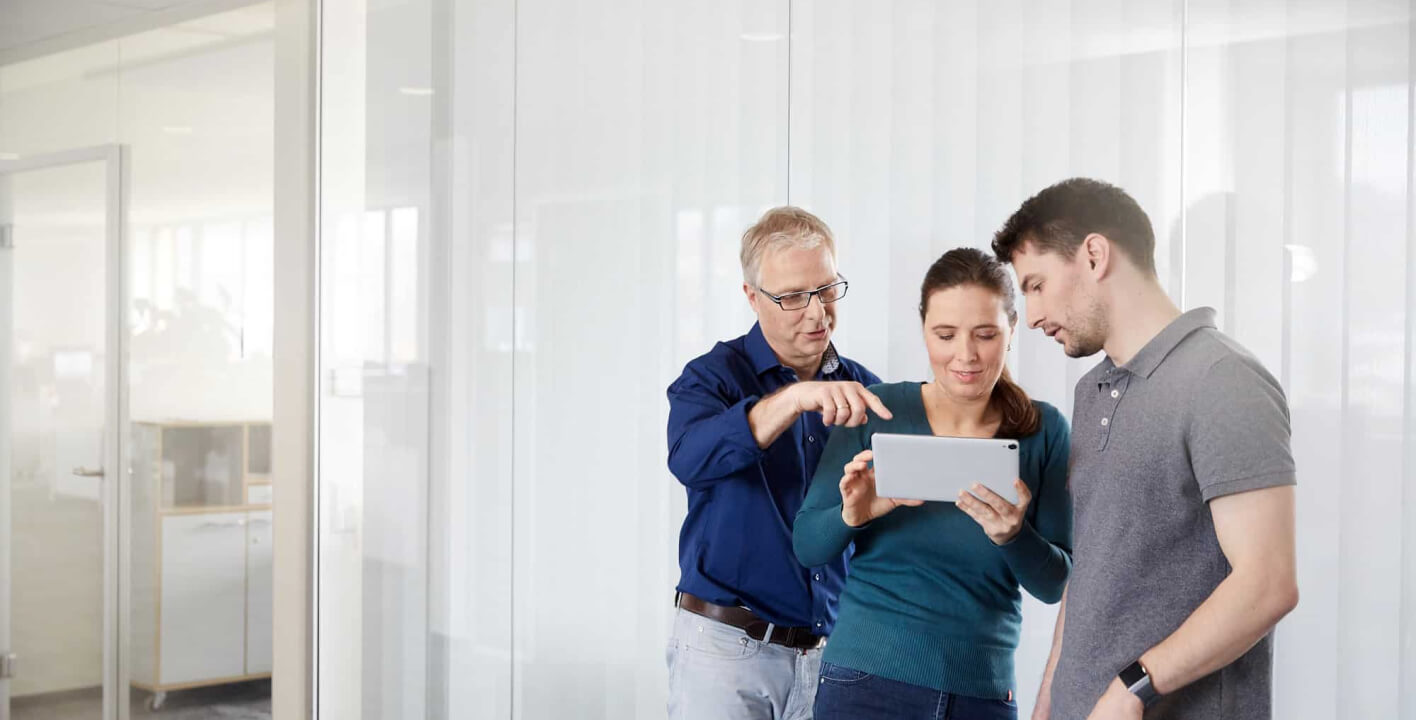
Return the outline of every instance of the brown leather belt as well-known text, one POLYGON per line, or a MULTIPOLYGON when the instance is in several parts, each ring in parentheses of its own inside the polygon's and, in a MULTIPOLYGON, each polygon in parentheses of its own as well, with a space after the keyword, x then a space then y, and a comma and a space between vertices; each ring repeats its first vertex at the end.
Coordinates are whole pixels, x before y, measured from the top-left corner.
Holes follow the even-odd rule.
POLYGON ((677 606, 683 609, 744 631, 752 639, 801 650, 815 649, 824 645, 826 638, 812 633, 811 629, 806 627, 782 627, 773 625, 746 608, 721 606, 703 600, 687 593, 678 593, 677 606))

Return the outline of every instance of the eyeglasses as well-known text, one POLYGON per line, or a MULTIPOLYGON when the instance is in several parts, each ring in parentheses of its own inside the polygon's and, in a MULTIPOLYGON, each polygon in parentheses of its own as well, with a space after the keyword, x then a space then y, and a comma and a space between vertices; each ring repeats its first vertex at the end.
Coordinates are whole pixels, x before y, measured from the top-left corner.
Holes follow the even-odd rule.
POLYGON ((835 302, 845 296, 848 288, 848 282, 843 275, 838 274, 839 280, 834 283, 820 287, 814 290, 789 293, 781 295, 774 295, 759 287, 758 291, 767 296, 783 310, 790 311, 804 309, 809 305, 812 295, 816 296, 823 305, 835 302))

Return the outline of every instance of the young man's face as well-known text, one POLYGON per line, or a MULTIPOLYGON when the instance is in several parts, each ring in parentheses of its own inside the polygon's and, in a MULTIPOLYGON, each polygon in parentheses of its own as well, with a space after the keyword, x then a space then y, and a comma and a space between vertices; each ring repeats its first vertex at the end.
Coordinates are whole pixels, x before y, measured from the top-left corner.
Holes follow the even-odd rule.
POLYGON ((1039 251, 1032 242, 1025 242, 1014 254, 1012 260, 1026 305, 1026 319, 1029 327, 1039 328, 1059 342, 1069 357, 1087 357, 1102 350, 1107 336, 1107 321, 1089 265, 1084 243, 1071 258, 1055 251, 1039 251))
MULTIPOLYGON (((806 307, 798 310, 785 310, 755 288, 745 285, 744 289, 769 344, 783 361, 792 365, 807 365, 820 358, 827 348, 836 325, 836 304, 821 304, 819 296, 813 296, 806 307)), ((835 258, 825 246, 808 249, 793 247, 767 252, 762 260, 760 270, 760 289, 777 296, 816 289, 837 282, 835 258)))

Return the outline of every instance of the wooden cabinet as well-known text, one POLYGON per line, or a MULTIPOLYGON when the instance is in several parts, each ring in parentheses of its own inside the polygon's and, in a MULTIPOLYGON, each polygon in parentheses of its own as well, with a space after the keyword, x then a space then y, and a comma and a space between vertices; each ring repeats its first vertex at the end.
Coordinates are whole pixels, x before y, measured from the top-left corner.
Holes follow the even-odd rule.
POLYGON ((246 556, 247 512, 171 515, 161 518, 161 591, 159 608, 160 678, 163 685, 182 684, 235 677, 245 674, 244 652, 246 615, 246 556))
POLYGON ((152 704, 159 707, 167 691, 267 677, 271 673, 272 595, 272 514, 269 503, 269 425, 265 423, 135 423, 133 429, 133 685, 154 693, 152 704))

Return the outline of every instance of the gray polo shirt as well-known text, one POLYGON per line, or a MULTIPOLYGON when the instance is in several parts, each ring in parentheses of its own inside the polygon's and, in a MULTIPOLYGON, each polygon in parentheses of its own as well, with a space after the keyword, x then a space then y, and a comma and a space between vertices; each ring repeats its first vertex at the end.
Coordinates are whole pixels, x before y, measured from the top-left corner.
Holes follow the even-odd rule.
MULTIPOLYGON (((1215 328, 1213 309, 1200 308, 1178 317, 1123 367, 1106 358, 1077 383, 1073 418, 1070 483, 1075 505, 1074 567, 1068 590, 1063 642, 1053 686, 1052 720, 1083 720, 1118 672, 1173 633, 1231 571, 1219 545, 1207 502, 1223 495, 1295 483, 1288 407, 1280 385, 1251 354, 1215 328)), ((1231 665, 1168 696, 1147 711, 1145 718, 1172 720, 1259 720, 1271 716, 1271 634, 1231 665)))

